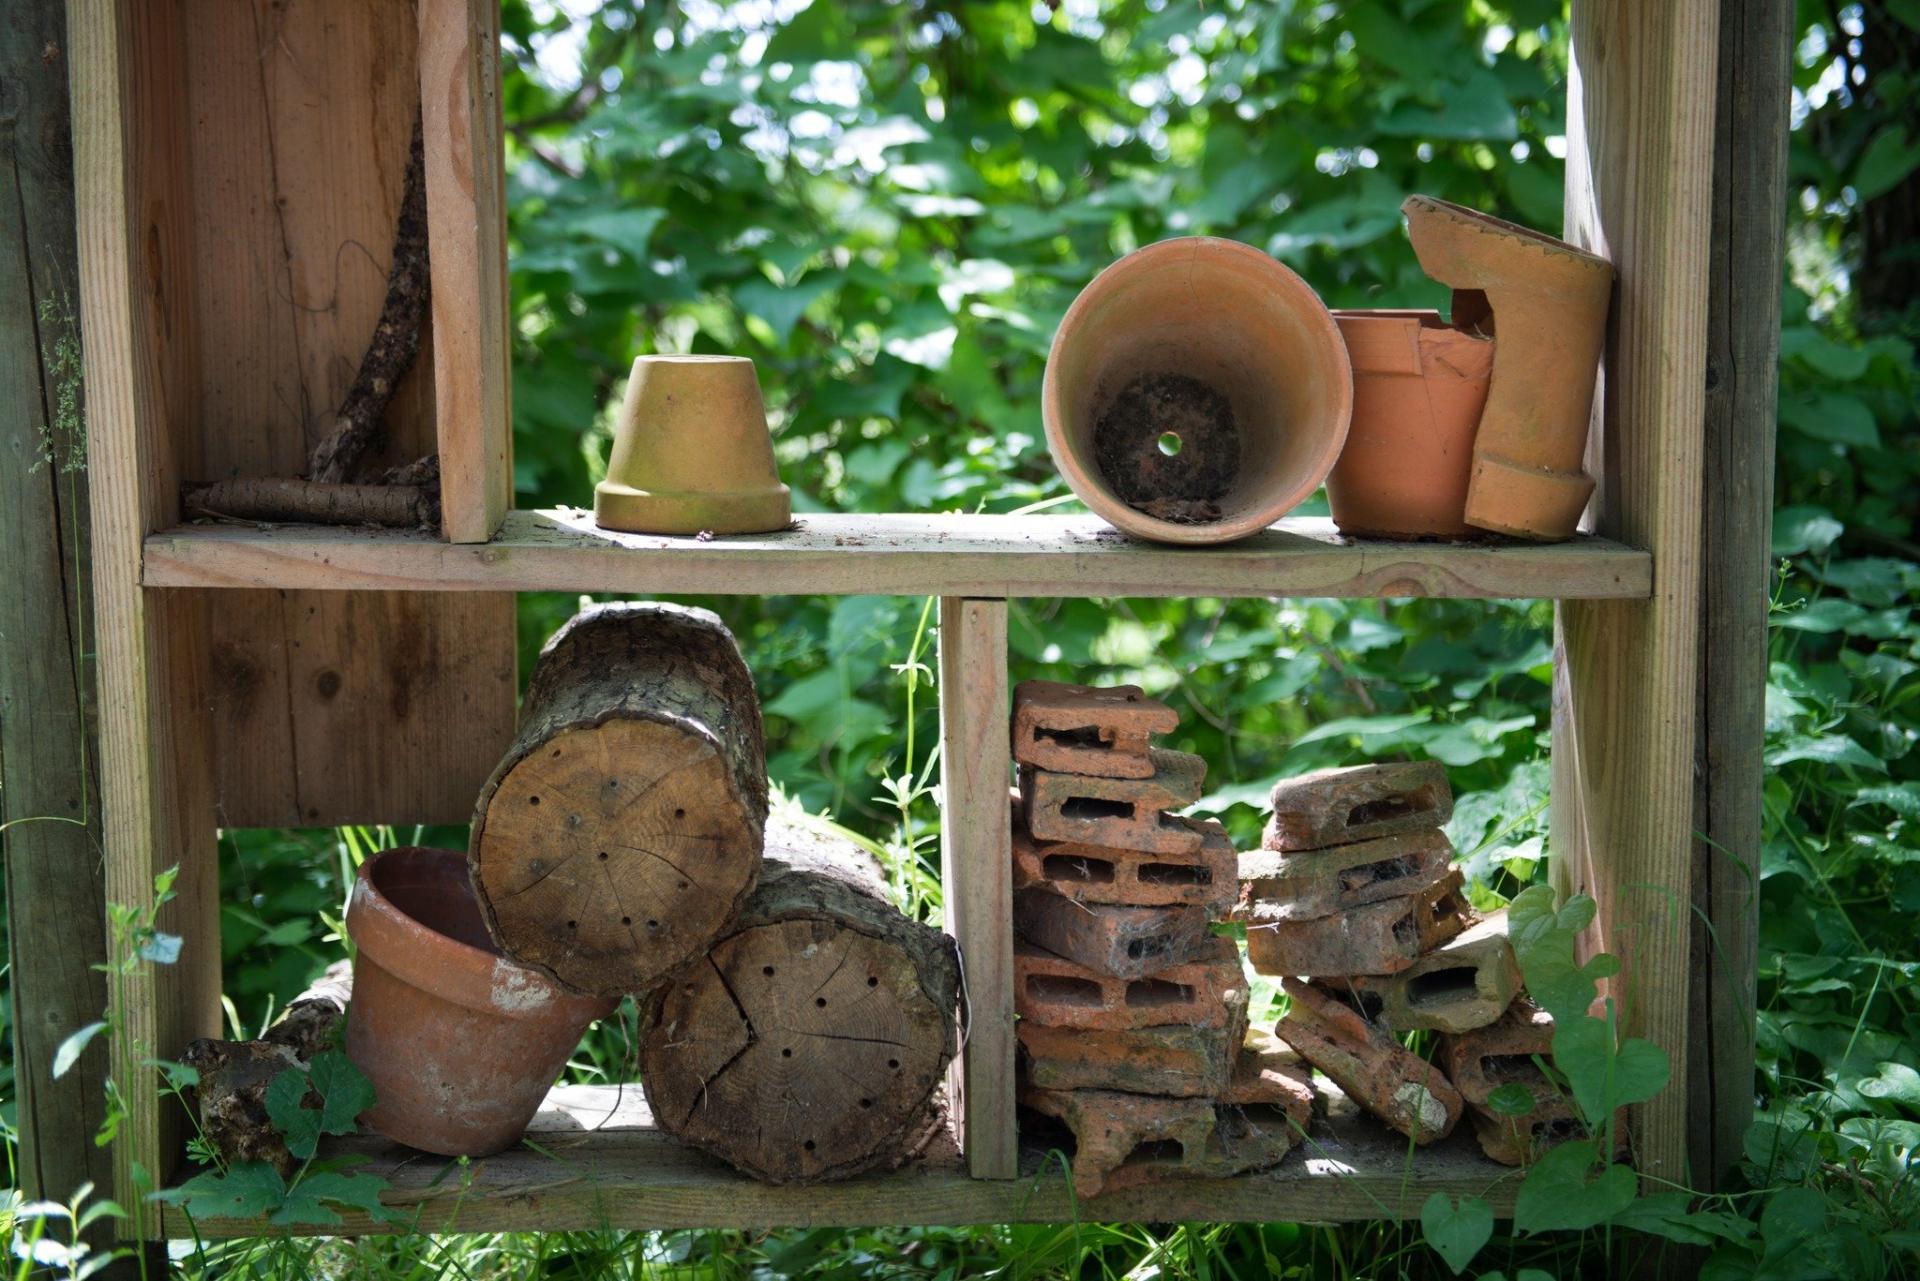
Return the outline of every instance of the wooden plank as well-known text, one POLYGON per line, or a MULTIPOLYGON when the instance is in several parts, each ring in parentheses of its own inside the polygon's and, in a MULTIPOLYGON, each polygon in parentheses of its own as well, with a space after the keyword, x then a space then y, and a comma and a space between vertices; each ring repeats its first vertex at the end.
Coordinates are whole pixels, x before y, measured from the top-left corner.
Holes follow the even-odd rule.
POLYGON ((419 54, 432 278, 432 323, 443 533, 452 542, 484 542, 496 531, 512 504, 509 314, 506 255, 503 136, 498 55, 500 8, 497 0, 418 0, 419 54))
POLYGON ((1018 1174, 1018 1141, 1015 1123, 1013 941, 1009 786, 1011 782, 1006 601, 944 597, 939 604, 939 682, 941 725, 941 849, 946 928, 959 944, 963 966, 963 1053, 948 1081, 954 1125, 973 1179, 1012 1179, 1018 1174))
POLYGON ((188 204, 180 188, 186 153, 179 84, 180 32, 175 9, 127 0, 73 0, 68 9, 87 421, 90 454, 105 882, 108 902, 139 908, 153 903, 155 874, 177 865, 176 897, 159 914, 157 925, 187 941, 175 965, 143 965, 111 984, 122 1032, 114 1044, 113 1071, 131 1106, 114 1149, 116 1199, 136 1216, 131 1231, 153 1216, 133 1173, 168 1179, 181 1152, 180 1112, 160 1104, 148 1058, 175 1058, 190 1039, 219 1031, 218 875, 196 653, 203 640, 196 604, 181 593, 141 590, 141 540, 151 529, 177 520, 181 457, 172 429, 194 411, 188 204))
POLYGON ((1715 77, 1715 7, 1711 0, 1577 0, 1573 7, 1567 166, 1567 237, 1610 257, 1619 273, 1609 343, 1587 466, 1601 481, 1588 517, 1600 533, 1651 551, 1656 568, 1652 595, 1643 601, 1567 602, 1556 611, 1552 850, 1558 884, 1595 895, 1601 910, 1588 944, 1620 955, 1625 973, 1613 986, 1626 1035, 1648 1037, 1669 1054, 1674 1083, 1633 1115, 1636 1163, 1653 1180, 1685 1181, 1688 1045, 1706 1031, 1688 1028, 1687 960, 1693 812, 1692 787, 1706 333, 1706 293, 1715 77))
POLYGON ((429 591, 556 590, 627 593, 824 594, 886 593, 952 596, 1423 596, 1553 598, 1637 598, 1651 590, 1651 557, 1618 543, 1588 537, 1555 546, 1364 542, 1342 539, 1325 520, 1288 521, 1241 543, 1215 548, 1173 548, 1132 541, 1092 516, 892 515, 807 514, 791 532, 707 540, 613 533, 596 528, 589 513, 560 510, 512 513, 493 543, 450 546, 418 533, 304 526, 177 528, 148 541, 148 585, 237 588, 260 587, 429 591))
POLYGON ((1701 613, 1695 761, 1691 1026, 1702 1031, 1693 1041, 1689 1078, 1689 1159, 1696 1187, 1716 1188, 1739 1159, 1754 1103, 1756 985, 1774 449, 1794 6, 1786 0, 1721 0, 1708 315, 1701 613))
MULTIPOLYGON (((88 492, 84 424, 63 398, 78 390, 77 268, 63 0, 21 0, 0 21, 0 80, 11 92, 0 112, 0 545, 6 548, 7 573, 0 573, 0 832, 5 869, 19 1156, 15 1181, 27 1198, 66 1200, 80 1185, 112 1186, 112 1155, 93 1141, 104 1111, 109 1044, 99 1039, 57 1080, 50 1069, 59 1043, 106 1009, 104 891, 95 715, 88 492)), ((86 1236, 98 1252, 110 1248, 114 1233, 105 1220, 86 1236)))
MULTIPOLYGON (((343 1210, 341 1227, 270 1229, 259 1220, 195 1220, 192 1226, 205 1238, 263 1235, 271 1230, 350 1236, 399 1230, 481 1232, 548 1230, 724 1228, 758 1231, 781 1227, 1097 1222, 1240 1221, 1319 1222, 1417 1216, 1431 1192, 1487 1197, 1500 1215, 1509 1215, 1520 1173, 1486 1161, 1465 1129, 1443 1143, 1417 1151, 1336 1096, 1330 1115, 1272 1171, 1228 1179, 1189 1179, 1075 1201, 1059 1166, 1037 1147, 1023 1149, 1017 1179, 985 1180, 968 1177, 950 1144, 896 1171, 821 1185, 772 1185, 756 1182, 652 1128, 639 1089, 632 1086, 561 1087, 550 1097, 529 1137, 541 1150, 526 1146, 462 1167, 373 1138, 356 1137, 322 1150, 363 1154, 370 1159, 355 1170, 392 1181, 386 1202, 407 1216, 400 1225, 373 1224, 362 1211, 343 1210)), ((164 1228, 172 1237, 191 1235, 185 1218, 169 1207, 164 1228)))
MULTIPOLYGON (((196 268, 190 289, 198 351, 199 412, 191 419, 197 478, 300 474, 348 388, 383 305, 390 249, 420 92, 413 8, 367 0, 288 6, 265 0, 185 0, 184 30, 196 268)), ((301 826, 363 821, 462 822, 513 727, 513 600, 502 594, 457 601, 275 591, 207 600, 214 753, 223 826, 301 826), (387 752, 401 753, 411 767, 393 770, 387 752)), ((404 462, 436 450, 435 343, 428 342, 385 417, 389 436, 374 463, 404 462)))

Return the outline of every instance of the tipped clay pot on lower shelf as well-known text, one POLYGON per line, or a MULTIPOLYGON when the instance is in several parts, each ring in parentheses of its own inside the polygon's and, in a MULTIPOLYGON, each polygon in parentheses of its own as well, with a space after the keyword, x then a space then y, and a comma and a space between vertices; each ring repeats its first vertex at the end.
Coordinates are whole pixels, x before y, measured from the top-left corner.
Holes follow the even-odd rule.
POLYGON ((365 862, 356 879, 345 924, 356 949, 346 1040, 346 1053, 375 1086, 376 1102, 362 1120, 389 1139, 438 1155, 483 1157, 517 1143, 590 1023, 614 1010, 615 1000, 571 995, 545 976, 501 956, 485 927, 468 878, 466 854, 459 851, 413 847, 390 850, 365 862))
POLYGON ((1049 449, 1063 476, 1086 506, 1128 534, 1169 543, 1222 544, 1268 527, 1319 487, 1341 452, 1352 407, 1352 377, 1345 348, 1326 306, 1299 276, 1264 253, 1235 241, 1189 236, 1144 247, 1106 268, 1078 296, 1055 334, 1043 381, 1043 415, 1049 449))
POLYGON ((1490 385, 1477 434, 1465 512, 1467 522, 1477 527, 1537 540, 1560 540, 1572 535, 1595 484, 1583 470, 1583 457, 1610 301, 1613 271, 1607 260, 1535 231, 1435 198, 1415 195, 1402 204, 1415 254, 1427 275, 1453 289, 1452 323, 1494 335, 1495 347, 1490 385))
POLYGON ((1334 312, 1354 368, 1354 409, 1345 446, 1326 483, 1333 519, 1343 533, 1362 536, 1460 538, 1476 532, 1466 523, 1465 510, 1476 434, 1488 388, 1495 348, 1492 339, 1447 325, 1435 310, 1355 310, 1334 312))
POLYGON ((779 480, 755 368, 748 358, 712 355, 653 355, 636 358, 617 422, 606 478, 595 487, 595 519, 601 527, 618 531, 678 535, 755 533, 785 529, 792 521, 789 489, 779 480))

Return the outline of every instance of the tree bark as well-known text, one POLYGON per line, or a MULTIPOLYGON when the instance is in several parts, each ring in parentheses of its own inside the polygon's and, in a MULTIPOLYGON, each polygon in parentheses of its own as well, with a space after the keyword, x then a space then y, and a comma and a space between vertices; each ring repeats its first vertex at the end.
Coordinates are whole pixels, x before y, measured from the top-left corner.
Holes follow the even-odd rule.
POLYGON ((642 1013, 641 1078, 657 1125, 756 1177, 773 1183, 825 1181, 899 1164, 919 1152, 945 1121, 938 1088, 956 1048, 957 950, 951 938, 902 915, 887 899, 878 866, 853 842, 776 822, 760 882, 727 936, 653 992, 642 1013))
POLYGON ((241 477, 187 488, 181 503, 188 516, 204 515, 260 522, 310 522, 407 528, 436 526, 438 521, 438 503, 433 490, 422 486, 394 484, 328 484, 292 478, 241 477))
POLYGON ((705 949, 728 926, 759 872, 768 804, 761 711, 751 675, 724 624, 708 611, 653 602, 592 605, 570 620, 545 646, 527 689, 520 732, 479 796, 469 845, 474 883, 494 937, 509 956, 542 969, 573 990, 604 996, 642 990, 705 949))

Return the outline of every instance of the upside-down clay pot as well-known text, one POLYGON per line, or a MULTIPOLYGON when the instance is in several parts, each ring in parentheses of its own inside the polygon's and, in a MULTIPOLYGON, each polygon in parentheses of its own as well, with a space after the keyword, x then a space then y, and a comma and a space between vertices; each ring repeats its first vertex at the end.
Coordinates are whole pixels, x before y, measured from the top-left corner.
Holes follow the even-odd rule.
POLYGON ((1452 321, 1495 336, 1495 349, 1489 390, 1476 437, 1466 505, 1466 520, 1476 527, 1538 540, 1557 540, 1571 536, 1595 484, 1582 465, 1611 295, 1613 269, 1607 260, 1535 231, 1435 198, 1415 195, 1402 204, 1412 245, 1425 274, 1454 290, 1452 321))
POLYGON ((413 847, 390 850, 366 861, 356 879, 345 924, 356 949, 345 1051, 375 1087, 376 1103, 361 1119, 368 1127, 392 1140, 439 1155, 484 1156, 517 1143, 588 1025, 616 1007, 612 999, 575 996, 544 976, 500 955, 484 924, 468 878, 466 853, 460 851, 413 847))
POLYGON ((785 529, 792 521, 789 489, 779 480, 756 370, 751 359, 716 355, 650 355, 636 358, 616 423, 607 473, 595 490, 595 523, 612 530, 677 535, 754 533, 785 529))
POLYGON ((1491 338, 1447 325, 1435 310, 1344 310, 1333 313, 1353 362, 1355 406, 1345 446, 1326 483, 1333 519, 1344 533, 1370 536, 1458 538, 1472 534, 1465 512, 1475 437, 1487 393, 1495 349, 1491 338))
POLYGON ((1101 272, 1077 297, 1055 334, 1043 381, 1043 416, 1049 449, 1062 475, 1087 507, 1130 535, 1171 543, 1221 543, 1248 536, 1271 524, 1317 489, 1338 457, 1348 429, 1353 390, 1347 354, 1331 315, 1311 288, 1291 270, 1254 248, 1209 236, 1162 241, 1131 253, 1101 272))

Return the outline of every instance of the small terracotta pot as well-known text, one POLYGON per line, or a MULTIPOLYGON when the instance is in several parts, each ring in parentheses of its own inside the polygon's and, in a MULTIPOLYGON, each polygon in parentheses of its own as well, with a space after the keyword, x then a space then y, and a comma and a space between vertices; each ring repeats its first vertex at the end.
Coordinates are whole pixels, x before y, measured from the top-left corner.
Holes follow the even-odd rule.
POLYGON ((489 937, 468 878, 466 854, 459 851, 411 847, 387 851, 362 864, 351 898, 345 924, 357 950, 346 1040, 347 1056, 372 1080, 377 1102, 361 1119, 369 1128, 398 1142, 441 1155, 484 1156, 517 1143, 589 1023, 611 1012, 617 1001, 572 995, 544 976, 503 957, 489 937))
POLYGON ((676 535, 753 533, 780 530, 791 524, 790 493, 779 479, 754 364, 747 358, 703 355, 653 355, 636 358, 617 422, 607 475, 595 488, 595 523, 612 530, 676 535))
POLYGON ((1474 532, 1464 518, 1475 436, 1488 388, 1495 344, 1488 338, 1447 325, 1436 311, 1357 310, 1334 313, 1354 366, 1354 410, 1346 444, 1326 483, 1335 524, 1347 534, 1396 537, 1463 537, 1474 532))
POLYGON ((1043 415, 1050 452, 1067 482, 1089 508, 1129 534, 1170 543, 1222 543, 1250 535, 1273 523, 1317 489, 1341 452, 1352 407, 1352 378, 1345 348, 1326 307, 1300 277, 1262 252, 1236 242, 1206 236, 1163 241, 1129 254, 1100 273, 1072 304, 1053 340, 1043 385, 1043 415))
POLYGON ((1437 199, 1415 195, 1402 204, 1414 250, 1425 273, 1454 290, 1452 320, 1496 337, 1490 386, 1476 437, 1465 519, 1477 527, 1539 540, 1560 540, 1572 534, 1595 484, 1582 468, 1595 384, 1604 344, 1613 273, 1608 260, 1529 229, 1437 199))

